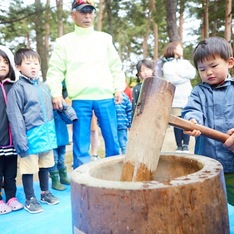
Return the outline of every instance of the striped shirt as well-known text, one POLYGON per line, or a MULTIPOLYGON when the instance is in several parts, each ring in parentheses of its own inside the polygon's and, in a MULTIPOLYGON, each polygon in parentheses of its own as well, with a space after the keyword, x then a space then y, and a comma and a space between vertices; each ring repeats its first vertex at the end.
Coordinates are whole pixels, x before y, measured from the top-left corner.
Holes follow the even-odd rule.
POLYGON ((9 147, 5 148, 0 148, 0 157, 3 156, 12 156, 17 155, 16 151, 14 147, 9 147))
POLYGON ((132 103, 130 101, 129 97, 124 93, 122 93, 123 97, 123 99, 122 103, 118 104, 116 104, 117 121, 118 125, 118 129, 127 129, 131 127, 132 113, 132 103))

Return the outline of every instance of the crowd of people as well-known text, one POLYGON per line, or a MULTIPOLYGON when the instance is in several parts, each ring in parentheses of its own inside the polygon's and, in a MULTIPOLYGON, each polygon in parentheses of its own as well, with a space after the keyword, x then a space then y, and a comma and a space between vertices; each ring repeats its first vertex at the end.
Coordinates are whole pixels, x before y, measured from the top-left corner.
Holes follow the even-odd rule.
MULTIPOLYGON (((39 183, 41 191, 40 202, 52 205, 59 204, 59 199, 53 195, 49 188, 49 175, 52 181, 52 188, 63 191, 70 182, 65 163, 66 147, 69 143, 68 124, 72 124, 73 158, 73 169, 93 160, 99 160, 98 152, 99 140, 99 129, 104 140, 105 146, 105 157, 125 154, 128 140, 128 133, 133 121, 143 82, 148 78, 158 79, 158 71, 155 67, 155 63, 148 59, 140 60, 136 65, 137 75, 137 83, 131 90, 127 85, 120 58, 112 42, 112 37, 107 33, 95 31, 93 25, 95 8, 92 1, 86 1, 73 0, 71 15, 74 22, 74 31, 57 39, 49 62, 49 66, 45 82, 40 81, 39 77, 40 69, 40 56, 32 49, 20 48, 14 55, 4 46, 0 46, 0 101, 2 107, 0 111, 1 121, 0 130, 0 214, 6 214, 23 208, 32 214, 42 212, 43 208, 39 203, 33 187, 34 174, 38 173, 39 183), (25 197, 25 205, 21 204, 16 197, 16 189, 17 163, 19 163, 19 171, 22 176, 22 180, 25 197), (5 195, 1 194, 4 188, 5 195)), ((172 106, 172 114, 223 132, 227 132, 230 136, 224 144, 215 141, 201 135, 199 131, 184 131, 174 127, 175 140, 177 147, 176 152, 183 153, 189 153, 189 135, 196 137, 195 153, 216 159, 223 165, 227 190, 228 202, 234 206, 234 127, 231 120, 234 116, 232 101, 234 79, 230 76, 229 71, 234 65, 234 61, 231 46, 224 38, 212 37, 200 42, 193 52, 194 66, 187 60, 183 58, 183 48, 180 42, 169 43, 164 52, 160 73, 162 77, 175 85, 175 94, 172 106), (190 80, 196 76, 196 68, 203 82, 192 89, 190 80)))

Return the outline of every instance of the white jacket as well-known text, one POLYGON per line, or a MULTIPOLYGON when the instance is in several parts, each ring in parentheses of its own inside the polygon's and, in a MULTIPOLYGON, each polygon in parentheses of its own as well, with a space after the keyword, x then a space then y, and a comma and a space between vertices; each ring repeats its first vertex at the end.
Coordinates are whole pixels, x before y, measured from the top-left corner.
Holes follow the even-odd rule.
POLYGON ((196 73, 196 69, 194 67, 188 60, 180 59, 173 59, 170 61, 165 62, 163 66, 163 70, 164 78, 168 81, 174 84, 176 87, 175 93, 172 105, 172 107, 180 108, 184 108, 187 103, 189 95, 190 95, 192 88, 192 86, 190 80, 195 78, 196 73))

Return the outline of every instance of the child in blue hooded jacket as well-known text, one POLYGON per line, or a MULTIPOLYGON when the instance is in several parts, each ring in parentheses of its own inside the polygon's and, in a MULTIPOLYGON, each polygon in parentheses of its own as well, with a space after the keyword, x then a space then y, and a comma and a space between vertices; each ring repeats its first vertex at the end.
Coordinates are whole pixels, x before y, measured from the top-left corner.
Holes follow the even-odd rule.
POLYGON ((59 200, 49 191, 48 186, 49 168, 54 165, 53 149, 57 147, 57 143, 51 98, 50 90, 46 85, 39 80, 40 64, 40 58, 37 52, 30 49, 23 48, 16 51, 15 56, 15 61, 16 67, 20 73, 19 79, 12 87, 8 93, 7 115, 9 119, 13 137, 13 144, 19 156, 19 169, 22 176, 23 187, 26 199, 24 209, 33 214, 38 213, 44 210, 37 200, 34 193, 33 180, 33 174, 38 173, 40 187, 41 191, 40 202, 52 205, 58 204, 59 200))
MULTIPOLYGON (((182 117, 195 123, 197 123, 222 132, 231 134, 230 129, 234 129, 234 104, 233 100, 234 88, 234 78, 230 77, 229 70, 234 66, 234 59, 231 45, 224 38, 216 37, 210 37, 200 42, 194 50, 193 55, 194 64, 200 75, 202 83, 193 88, 187 104, 183 110, 182 117)), ((195 154, 207 156, 220 162, 224 169, 224 173, 227 191, 228 202, 232 205, 234 205, 234 153, 226 147, 227 145, 204 136, 197 130, 192 131, 186 131, 185 133, 196 137, 195 150, 195 154)))

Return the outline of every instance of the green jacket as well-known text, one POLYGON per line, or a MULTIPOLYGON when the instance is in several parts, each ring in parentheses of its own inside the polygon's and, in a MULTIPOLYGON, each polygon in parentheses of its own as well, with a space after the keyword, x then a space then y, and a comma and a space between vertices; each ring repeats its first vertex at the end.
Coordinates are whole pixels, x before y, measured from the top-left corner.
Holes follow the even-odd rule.
POLYGON ((62 82, 65 78, 66 87, 68 92, 68 97, 72 100, 98 100, 112 98, 115 90, 123 91, 126 85, 125 80, 125 76, 122 70, 122 64, 115 48, 112 42, 112 38, 110 35, 103 32, 94 31, 93 27, 87 28, 82 28, 75 25, 75 31, 61 37, 57 39, 54 48, 49 64, 49 67, 47 75, 47 81, 51 91, 52 97, 62 96, 62 82))

